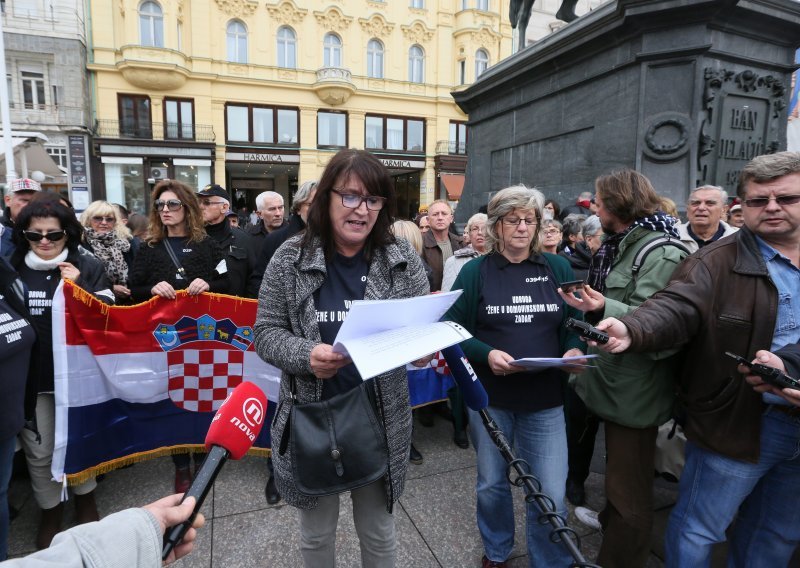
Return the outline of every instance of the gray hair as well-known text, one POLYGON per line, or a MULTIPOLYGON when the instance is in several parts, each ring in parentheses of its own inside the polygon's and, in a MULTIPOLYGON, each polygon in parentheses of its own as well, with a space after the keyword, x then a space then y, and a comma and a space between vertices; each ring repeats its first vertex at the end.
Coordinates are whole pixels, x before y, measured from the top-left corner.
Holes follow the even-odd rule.
POLYGON ((270 198, 278 198, 282 205, 284 201, 282 195, 276 192, 272 191, 266 191, 261 193, 256 197, 255 201, 257 210, 261 210, 265 205, 265 201, 270 198))
POLYGON ((307 181, 300 186, 294 196, 294 199, 292 205, 292 212, 298 212, 301 206, 309 201, 312 193, 317 184, 317 181, 307 181))
POLYGON ((465 226, 465 232, 468 233, 475 224, 482 223, 486 224, 488 218, 486 214, 482 213, 476 213, 469 218, 465 226))
POLYGON ((590 191, 583 191, 579 196, 578 200, 580 201, 587 200, 591 200, 594 196, 592 192, 590 191))
POLYGON ((726 191, 721 186, 707 185, 697 187, 690 192, 690 199, 695 192, 703 190, 715 190, 719 192, 721 200, 721 203, 724 207, 728 201, 728 195, 726 191))
POLYGON ((745 199, 746 187, 749 182, 762 183, 791 174, 800 172, 800 152, 795 152, 785 151, 772 154, 758 156, 745 165, 741 171, 737 191, 738 197, 745 199))
MULTIPOLYGON (((543 217, 543 208, 545 197, 539 190, 520 184, 502 189, 493 196, 488 205, 486 231, 487 250, 496 250, 496 245, 500 240, 495 230, 496 226, 500 219, 515 209, 533 209, 539 222, 543 217)), ((542 226, 537 224, 531 246, 532 252, 539 252, 541 248, 540 236, 542 226)))
POLYGON ((563 219, 563 230, 565 238, 570 235, 577 235, 583 231, 583 224, 586 219, 586 216, 581 214, 571 214, 563 219))
POLYGON ((585 238, 587 234, 588 235, 593 235, 598 232, 602 228, 600 218, 596 215, 591 215, 585 219, 582 225, 582 231, 585 238))

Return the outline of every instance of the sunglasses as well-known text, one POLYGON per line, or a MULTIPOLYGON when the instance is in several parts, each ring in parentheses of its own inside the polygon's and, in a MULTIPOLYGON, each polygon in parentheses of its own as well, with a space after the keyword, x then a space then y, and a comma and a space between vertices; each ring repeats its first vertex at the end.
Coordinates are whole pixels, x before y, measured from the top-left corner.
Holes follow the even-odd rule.
POLYGON ((762 208, 767 206, 769 202, 774 199, 779 206, 792 205, 797 204, 800 200, 800 195, 782 195, 784 196, 767 197, 763 197, 747 199, 743 201, 746 206, 754 208, 762 208))
POLYGON ((155 210, 159 212, 163 211, 165 204, 169 211, 176 211, 180 209, 183 205, 182 201, 175 199, 171 199, 166 201, 160 200, 155 201, 153 205, 155 210))
POLYGON ((91 217, 92 221, 99 224, 100 223, 104 222, 108 224, 112 224, 115 223, 116 219, 114 216, 104 216, 98 215, 91 217))
POLYGON ((63 239, 65 235, 65 230, 51 231, 45 234, 33 231, 29 231, 25 230, 23 233, 24 237, 30 242, 38 242, 46 238, 51 242, 59 241, 63 239))

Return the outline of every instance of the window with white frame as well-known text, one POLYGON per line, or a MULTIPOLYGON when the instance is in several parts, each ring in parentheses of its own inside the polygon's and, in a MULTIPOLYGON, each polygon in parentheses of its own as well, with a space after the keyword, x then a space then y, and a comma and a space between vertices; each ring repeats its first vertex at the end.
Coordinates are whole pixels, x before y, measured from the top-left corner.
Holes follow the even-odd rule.
POLYGON ((424 9, 424 0, 410 0, 410 7, 420 9, 424 9))
POLYGON ((371 39, 368 43, 367 50, 368 76, 372 78, 383 78, 384 45, 378 39, 371 39))
POLYGON ((489 65, 489 56, 487 51, 483 49, 477 49, 475 56, 475 77, 476 79, 482 75, 485 72, 489 65))
POLYGON ((409 81, 415 83, 424 83, 424 51, 420 46, 414 45, 409 50, 409 81))
POLYGON ((44 77, 43 73, 26 70, 20 71, 21 79, 24 108, 29 109, 43 109, 46 104, 45 92, 46 93, 44 77))
POLYGON ((15 99, 14 94, 13 83, 13 79, 11 74, 6 74, 8 92, 9 104, 11 108, 14 108, 15 99))
POLYGON ((476 7, 478 10, 487 11, 489 10, 489 0, 476 0, 476 7))
POLYGON ((347 144, 347 114, 342 112, 322 111, 318 111, 318 124, 317 147, 345 147, 347 144))
POLYGON ((66 147, 47 146, 45 149, 55 163, 64 168, 67 168, 67 151, 66 147))
POLYGON ((236 20, 232 20, 228 23, 226 32, 227 42, 227 57, 229 62, 238 63, 247 63, 248 60, 247 55, 247 29, 241 21, 236 20))
POLYGON ((324 67, 341 67, 342 55, 342 40, 335 34, 329 33, 324 36, 324 67))
POLYGON ((277 38, 277 55, 278 57, 277 66, 287 68, 296 68, 296 35, 293 29, 283 25, 278 31, 277 38))
POLYGON ((140 42, 142 46, 160 47, 164 47, 163 22, 163 14, 162 9, 158 3, 148 0, 140 4, 139 11, 140 42))

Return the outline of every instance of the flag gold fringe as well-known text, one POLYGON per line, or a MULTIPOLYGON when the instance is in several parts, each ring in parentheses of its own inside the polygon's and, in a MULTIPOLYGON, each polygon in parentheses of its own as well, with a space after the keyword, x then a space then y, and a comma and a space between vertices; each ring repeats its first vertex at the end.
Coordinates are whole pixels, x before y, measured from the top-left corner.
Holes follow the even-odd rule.
MULTIPOLYGON (((97 476, 137 463, 165 456, 190 453, 205 453, 205 446, 200 444, 163 447, 150 451, 136 453, 120 458, 107 461, 77 473, 65 475, 68 486, 74 486, 85 482, 97 476)), ((268 448, 251 448, 246 455, 256 457, 270 457, 272 451, 268 448)))

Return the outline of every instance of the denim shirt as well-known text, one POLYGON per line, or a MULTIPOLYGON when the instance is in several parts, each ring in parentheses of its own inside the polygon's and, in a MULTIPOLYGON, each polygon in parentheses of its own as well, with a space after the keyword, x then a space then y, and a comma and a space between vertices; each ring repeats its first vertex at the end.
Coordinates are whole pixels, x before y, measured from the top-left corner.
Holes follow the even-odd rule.
MULTIPOLYGON (((775 329, 770 350, 774 351, 789 344, 794 344, 800 342, 800 269, 794 266, 790 260, 757 236, 756 240, 763 258, 767 266, 769 274, 778 291, 778 310, 775 329)), ((764 393, 764 401, 768 404, 788 404, 778 396, 769 393, 764 393)))

